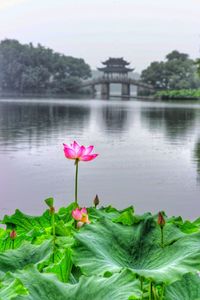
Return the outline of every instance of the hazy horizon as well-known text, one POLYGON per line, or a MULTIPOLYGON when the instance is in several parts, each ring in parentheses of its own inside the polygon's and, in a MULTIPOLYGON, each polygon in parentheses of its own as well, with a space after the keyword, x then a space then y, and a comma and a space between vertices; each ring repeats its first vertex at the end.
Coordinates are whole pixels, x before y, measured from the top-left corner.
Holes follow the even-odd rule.
POLYGON ((193 0, 189 2, 185 0, 181 1, 164 0, 161 2, 157 0, 141 0, 139 4, 137 0, 72 0, 60 0, 57 2, 54 0, 44 0, 41 2, 38 0, 0 0, 0 40, 7 38, 12 39, 16 39, 23 43, 27 43, 31 42, 35 45, 39 43, 46 47, 50 47, 55 51, 68 55, 82 58, 94 69, 99 66, 101 62, 108 57, 122 57, 130 61, 136 72, 140 72, 145 68, 153 61, 163 60, 168 53, 175 49, 181 52, 187 53, 194 59, 200 56, 200 20, 199 16, 200 4, 193 0))

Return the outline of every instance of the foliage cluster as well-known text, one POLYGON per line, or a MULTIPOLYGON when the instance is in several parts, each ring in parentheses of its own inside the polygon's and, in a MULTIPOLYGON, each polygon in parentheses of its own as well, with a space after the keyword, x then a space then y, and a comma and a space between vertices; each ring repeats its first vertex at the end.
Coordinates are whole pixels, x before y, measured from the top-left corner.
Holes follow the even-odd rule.
POLYGON ((162 245, 160 228, 157 222, 157 217, 149 213, 142 215, 136 215, 132 206, 122 210, 118 210, 110 206, 98 209, 93 207, 87 209, 91 223, 77 229, 76 222, 72 217, 72 212, 77 206, 74 202, 65 208, 61 208, 56 213, 53 208, 53 200, 49 198, 46 202, 49 208, 43 215, 34 217, 26 215, 18 210, 12 216, 5 216, 1 223, 6 225, 6 229, 0 228, 0 299, 7 300, 13 299, 18 300, 61 300, 65 299, 76 300, 90 299, 103 300, 149 299, 178 300, 196 300, 200 298, 200 279, 196 272, 200 270, 200 219, 193 222, 184 221, 179 217, 165 218, 162 245))
POLYGON ((194 60, 190 59, 188 55, 174 50, 166 56, 166 60, 158 62, 156 61, 151 63, 149 67, 142 71, 141 77, 142 81, 146 83, 151 84, 157 89, 177 89, 175 90, 183 89, 194 89, 200 87, 200 80, 197 72, 197 68, 196 64, 194 60))
POLYGON ((161 91, 157 92, 155 96, 158 97, 160 97, 166 99, 200 99, 200 89, 183 89, 179 90, 169 90, 161 91))
POLYGON ((197 71, 199 76, 200 76, 200 58, 196 60, 197 71))
POLYGON ((0 90, 4 91, 20 93, 73 93, 78 91, 80 87, 80 80, 85 79, 91 76, 91 71, 89 65, 86 64, 83 59, 80 59, 69 56, 67 56, 57 53, 50 49, 44 47, 38 44, 35 48, 32 43, 23 45, 16 40, 11 40, 7 39, 0 42, 0 90))

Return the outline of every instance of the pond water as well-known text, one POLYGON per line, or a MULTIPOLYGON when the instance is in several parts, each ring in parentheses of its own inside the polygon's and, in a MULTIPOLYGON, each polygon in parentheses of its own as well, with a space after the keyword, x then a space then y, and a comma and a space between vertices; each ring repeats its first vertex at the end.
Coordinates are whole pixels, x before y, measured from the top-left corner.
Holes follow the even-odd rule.
POLYGON ((75 169, 72 161, 64 158, 62 142, 69 143, 75 139, 84 145, 95 144, 95 152, 99 153, 99 157, 91 162, 81 162, 79 172, 79 200, 81 205, 90 205, 96 193, 98 194, 102 205, 111 204, 119 208, 134 205, 136 212, 165 210, 170 215, 182 215, 186 218, 197 218, 200 214, 200 104, 183 102, 173 103, 156 102, 108 100, 62 100, 58 99, 30 100, 16 100, 9 99, 0 101, 0 172, 0 215, 14 212, 16 207, 30 214, 40 213, 46 208, 43 202, 45 198, 52 196, 55 198, 57 207, 69 204, 74 198, 74 173, 75 169))

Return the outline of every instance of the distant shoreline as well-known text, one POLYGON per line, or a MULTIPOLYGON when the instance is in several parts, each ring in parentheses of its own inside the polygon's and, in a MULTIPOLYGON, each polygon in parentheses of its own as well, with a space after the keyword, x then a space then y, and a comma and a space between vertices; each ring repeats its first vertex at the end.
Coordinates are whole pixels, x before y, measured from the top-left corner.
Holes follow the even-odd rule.
POLYGON ((78 99, 85 98, 91 96, 90 94, 84 94, 80 93, 74 94, 63 94, 45 93, 23 93, 5 92, 0 92, 0 100, 6 98, 17 98, 15 99, 24 98, 29 98, 27 99, 35 98, 39 98, 37 99, 44 98, 61 98, 65 99, 70 98, 80 98, 78 99))
POLYGON ((199 101, 200 97, 184 97, 176 96, 172 97, 168 96, 159 96, 155 95, 147 96, 139 96, 135 95, 125 96, 117 95, 112 95, 111 94, 109 98, 103 98, 102 99, 100 95, 95 96, 91 94, 84 94, 80 93, 74 94, 65 94, 43 93, 24 93, 4 92, 0 92, 0 101, 4 99, 8 99, 10 98, 18 100, 19 99, 30 99, 28 100, 37 99, 48 99, 52 98, 57 99, 89 99, 101 99, 105 100, 114 99, 131 100, 135 99, 143 101, 195 101, 199 101))

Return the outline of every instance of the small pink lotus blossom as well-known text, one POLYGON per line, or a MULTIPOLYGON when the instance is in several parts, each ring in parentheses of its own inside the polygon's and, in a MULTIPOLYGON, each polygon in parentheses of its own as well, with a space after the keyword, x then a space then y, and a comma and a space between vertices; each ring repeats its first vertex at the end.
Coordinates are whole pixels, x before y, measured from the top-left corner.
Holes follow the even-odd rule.
POLYGON ((79 229, 85 224, 83 222, 79 221, 77 224, 77 228, 79 229))
POLYGON ((77 227, 79 228, 85 224, 85 223, 90 224, 89 218, 88 216, 87 209, 85 208, 81 208, 83 209, 76 208, 76 209, 72 211, 72 216, 76 221, 80 221, 77 223, 77 227))
POLYGON ((15 240, 17 236, 17 234, 15 230, 12 230, 10 233, 10 238, 13 240, 15 240))
POLYGON ((69 145, 63 144, 64 148, 64 153, 66 157, 66 158, 81 161, 90 161, 94 159, 99 155, 97 154, 91 154, 93 150, 94 146, 84 147, 86 146, 80 146, 75 140, 73 143, 69 145))

